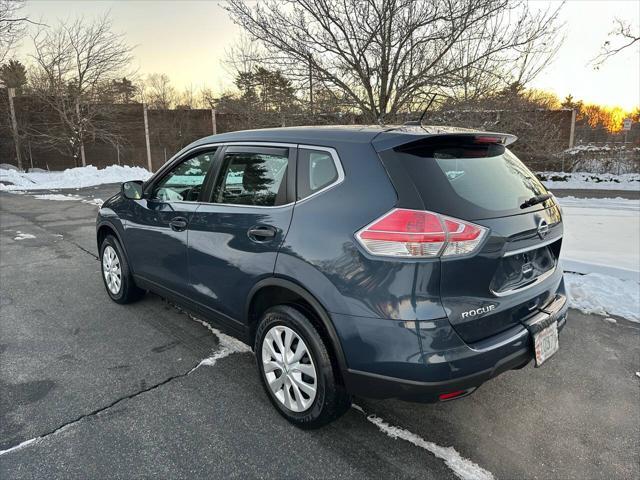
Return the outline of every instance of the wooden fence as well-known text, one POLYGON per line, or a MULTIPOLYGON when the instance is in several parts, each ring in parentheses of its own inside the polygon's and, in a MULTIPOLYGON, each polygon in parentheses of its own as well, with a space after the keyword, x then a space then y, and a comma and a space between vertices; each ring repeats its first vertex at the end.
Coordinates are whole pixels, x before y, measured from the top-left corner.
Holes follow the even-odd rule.
MULTIPOLYGON (((249 115, 226 113, 217 113, 207 109, 177 110, 147 110, 145 123, 145 109, 142 104, 104 105, 111 124, 118 129, 119 143, 111 144, 89 138, 84 140, 85 164, 100 167, 116 164, 146 167, 155 171, 176 152, 193 141, 208 135, 242 129, 304 125, 361 124, 363 119, 356 115, 316 114, 312 116, 301 114, 291 115, 271 114, 249 115)), ((524 161, 537 170, 558 170, 562 160, 556 155, 572 145, 575 121, 572 110, 514 112, 498 111, 466 112, 436 112, 426 118, 426 123, 450 125, 518 134, 519 139, 513 149, 524 161)), ((13 98, 23 168, 36 168, 59 170, 76 166, 81 161, 51 148, 45 148, 31 132, 38 129, 52 128, 59 120, 53 111, 49 111, 27 95, 13 98)), ((6 89, 0 89, 0 163, 18 164, 9 101, 6 89)))

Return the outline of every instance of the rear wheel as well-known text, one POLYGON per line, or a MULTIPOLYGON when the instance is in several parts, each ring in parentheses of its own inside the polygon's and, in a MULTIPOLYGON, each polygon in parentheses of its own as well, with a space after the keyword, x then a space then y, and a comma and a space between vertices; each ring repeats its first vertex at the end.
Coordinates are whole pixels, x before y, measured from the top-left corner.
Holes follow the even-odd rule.
POLYGON ((111 235, 107 235, 102 243, 100 251, 101 267, 103 281, 108 294, 115 302, 123 304, 132 302, 141 297, 144 291, 138 288, 135 284, 121 246, 116 238, 111 235))
POLYGON ((350 398, 338 381, 327 349, 322 338, 312 323, 303 313, 292 307, 283 305, 271 308, 263 316, 257 329, 255 349, 258 367, 263 385, 271 401, 280 413, 292 423, 302 428, 318 428, 341 416, 350 407, 350 398))

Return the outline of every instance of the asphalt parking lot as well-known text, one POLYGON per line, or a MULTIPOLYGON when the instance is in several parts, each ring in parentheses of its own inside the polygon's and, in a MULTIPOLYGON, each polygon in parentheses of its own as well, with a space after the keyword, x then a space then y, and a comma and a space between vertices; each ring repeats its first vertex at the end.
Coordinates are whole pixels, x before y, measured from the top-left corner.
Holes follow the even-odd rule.
MULTIPOLYGON (((613 323, 572 310, 560 340, 560 352, 542 368, 527 367, 495 378, 466 399, 433 405, 354 399, 364 412, 354 408, 332 425, 311 433, 294 428, 278 415, 263 393, 251 353, 233 353, 212 365, 192 369, 218 349, 221 339, 155 294, 131 306, 112 303, 104 291, 96 250, 94 224, 97 206, 80 200, 62 201, 36 199, 32 194, 0 194, 0 478, 198 478, 207 477, 324 478, 457 478, 449 464, 432 453, 440 447, 452 447, 462 456, 500 479, 639 478, 640 474, 640 326, 619 318, 613 323), (389 435, 366 417, 372 415, 413 435, 414 443, 389 435)), ((106 198, 119 187, 112 185, 68 191, 85 199, 106 198)))

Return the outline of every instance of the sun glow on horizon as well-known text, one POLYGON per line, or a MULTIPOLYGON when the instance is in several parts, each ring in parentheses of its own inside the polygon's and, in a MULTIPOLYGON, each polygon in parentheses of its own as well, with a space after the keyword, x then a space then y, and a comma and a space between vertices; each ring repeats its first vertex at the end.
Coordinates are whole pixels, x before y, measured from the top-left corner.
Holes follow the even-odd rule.
MULTIPOLYGON (((191 86, 196 88, 207 87, 219 94, 233 88, 233 77, 221 64, 227 49, 239 39, 241 31, 229 18, 219 2, 130 0, 126 2, 101 0, 86 2, 63 0, 56 1, 28 0, 25 11, 31 18, 53 24, 59 19, 66 19, 81 15, 92 18, 110 10, 115 30, 126 34, 127 41, 136 47, 134 51, 134 69, 142 76, 154 73, 166 73, 178 90, 191 86)), ((566 24, 566 38, 555 59, 532 83, 529 87, 555 94, 561 101, 569 94, 587 104, 598 104, 612 113, 618 123, 619 111, 631 112, 640 105, 640 50, 637 44, 609 60, 597 71, 590 64, 613 27, 614 17, 621 17, 637 26, 640 22, 640 2, 633 0, 571 0, 563 6, 561 18, 566 24)), ((27 60, 31 50, 28 37, 16 55, 27 60)), ((555 7, 560 4, 560 0, 536 0, 536 5, 555 7)))

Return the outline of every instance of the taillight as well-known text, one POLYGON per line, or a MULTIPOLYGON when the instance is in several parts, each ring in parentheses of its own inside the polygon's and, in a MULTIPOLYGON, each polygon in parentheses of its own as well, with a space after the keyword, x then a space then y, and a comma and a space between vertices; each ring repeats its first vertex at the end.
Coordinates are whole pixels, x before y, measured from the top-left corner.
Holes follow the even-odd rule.
POLYGON ((370 253, 374 255, 397 257, 424 258, 431 258, 441 256, 446 257, 470 254, 478 247, 487 232, 486 228, 478 225, 432 212, 406 209, 393 209, 364 228, 356 233, 356 237, 362 246, 370 253))

